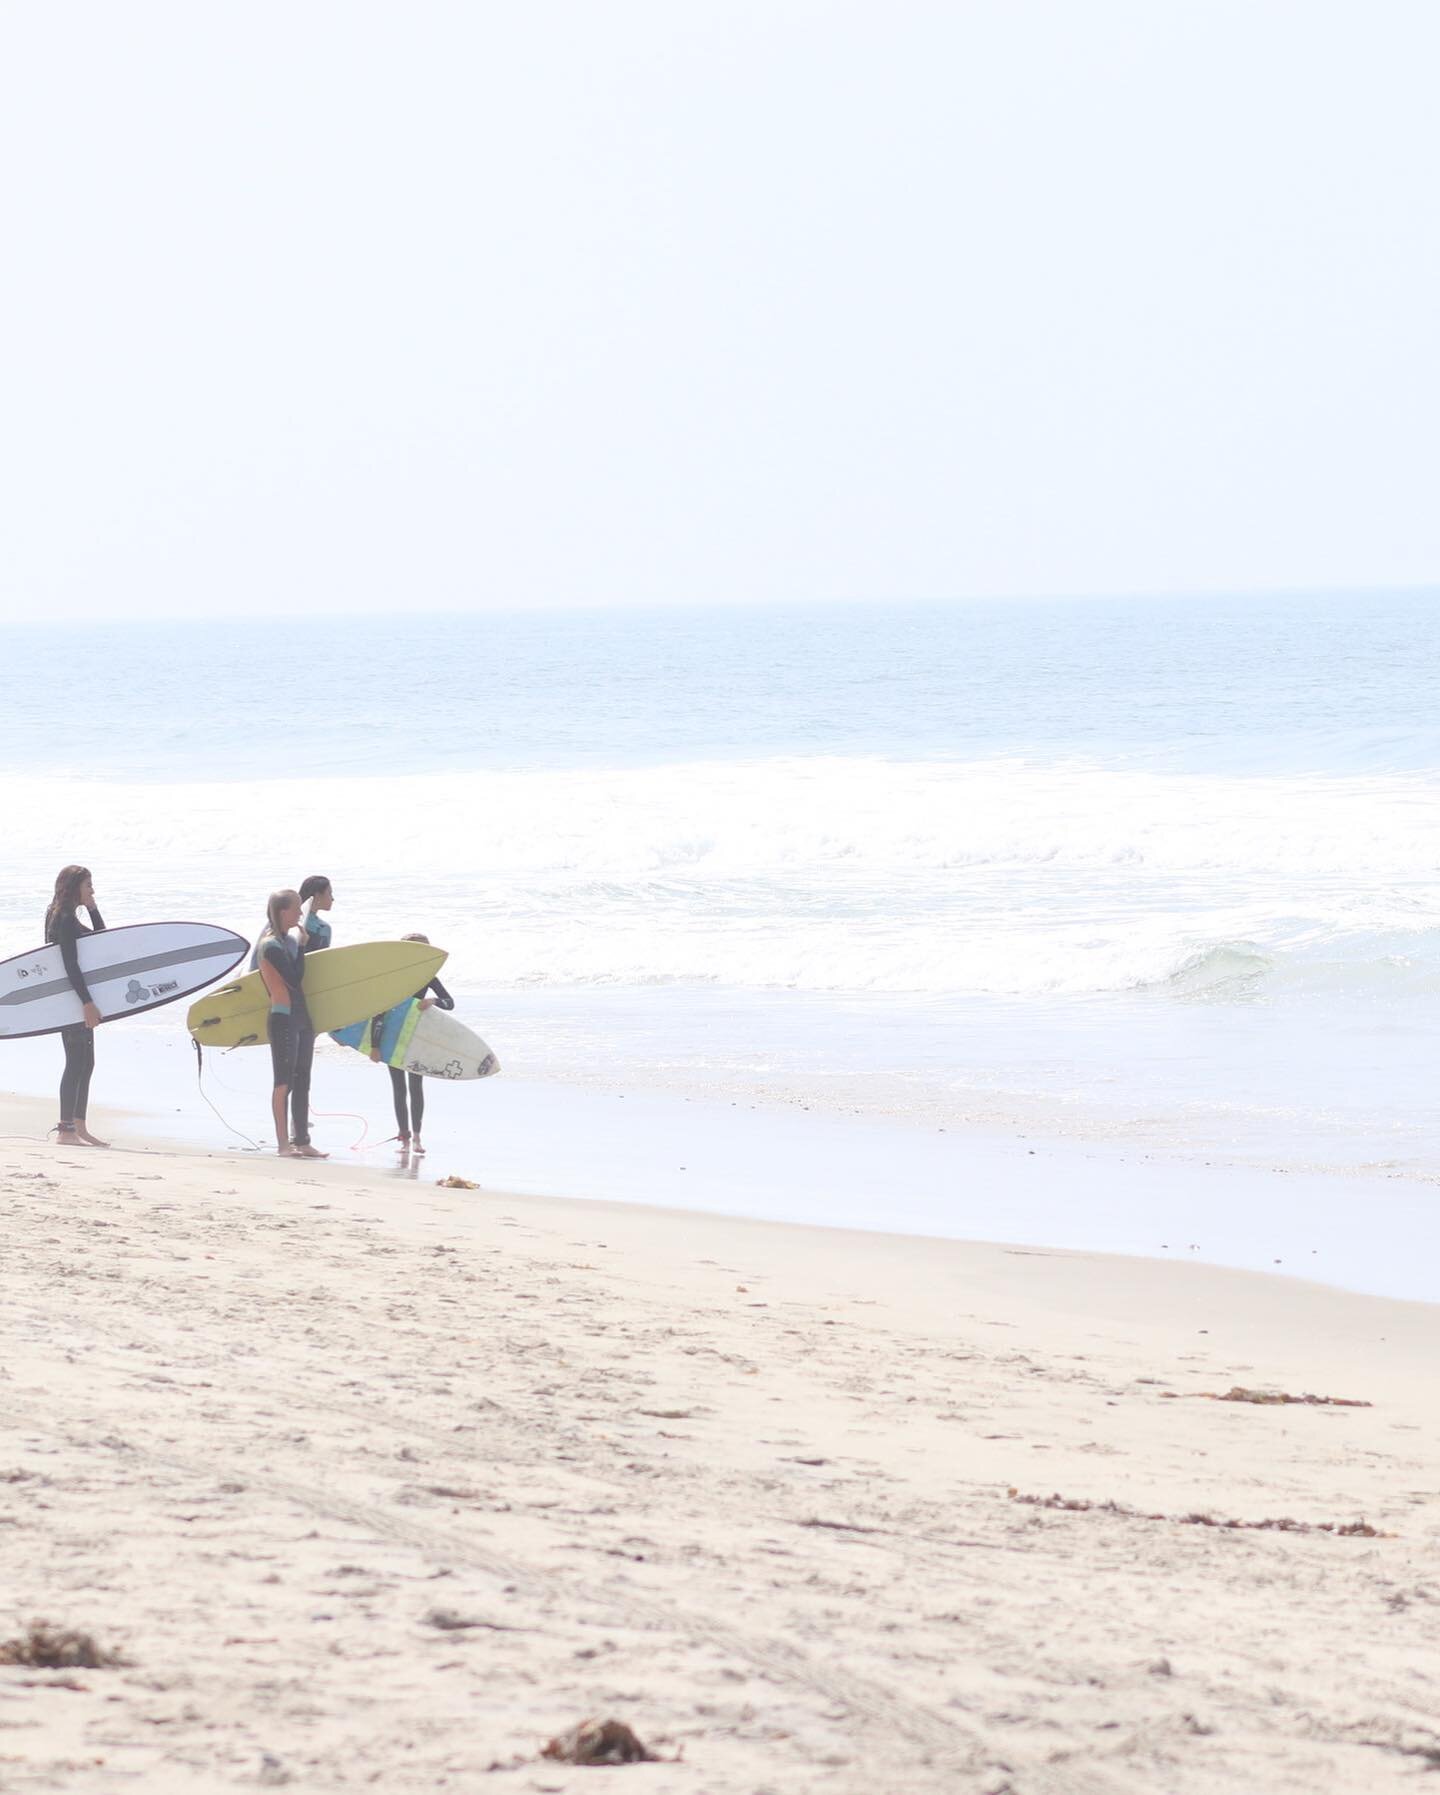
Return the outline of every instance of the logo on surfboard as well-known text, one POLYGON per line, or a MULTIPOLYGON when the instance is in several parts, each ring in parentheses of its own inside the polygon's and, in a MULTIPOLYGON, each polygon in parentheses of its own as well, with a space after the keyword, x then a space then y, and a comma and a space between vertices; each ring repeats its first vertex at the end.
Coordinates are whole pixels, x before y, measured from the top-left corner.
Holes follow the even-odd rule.
POLYGON ((151 1002, 169 993, 177 991, 179 987, 179 980, 174 980, 153 985, 146 985, 133 978, 128 983, 125 995, 126 1004, 132 1006, 140 1003, 151 1002))

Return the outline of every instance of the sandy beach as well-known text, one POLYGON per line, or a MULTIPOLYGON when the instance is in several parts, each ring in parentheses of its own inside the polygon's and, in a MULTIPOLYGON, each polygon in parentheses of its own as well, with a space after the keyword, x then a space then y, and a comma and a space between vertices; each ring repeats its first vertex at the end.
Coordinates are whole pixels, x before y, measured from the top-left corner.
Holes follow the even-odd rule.
POLYGON ((0 447, 0 1795, 1390 1795, 1440 1795, 1440 528, 1435 461, 1440 4, 1066 4, 329 4, 7 6, 3 15, 7 363, 0 447))
POLYGON ((3 1107, 4 1337, 0 1387, 0 1638, 39 1620, 86 1631, 124 1664, 89 1671, 0 1666, 0 1789, 590 1789, 596 1772, 539 1757, 548 1738, 587 1716, 625 1720, 661 1761, 608 1772, 652 1791, 965 1790, 1004 1795, 1400 1788, 1440 1761, 1440 1586, 1434 1577, 1440 1462, 1432 1421, 1436 1310, 1210 1267, 806 1229, 618 1205, 437 1188, 342 1168, 145 1145, 89 1154, 31 1143, 49 1108, 11 1099, 3 1107), (1236 1387, 1372 1405, 1207 1401, 1236 1387))

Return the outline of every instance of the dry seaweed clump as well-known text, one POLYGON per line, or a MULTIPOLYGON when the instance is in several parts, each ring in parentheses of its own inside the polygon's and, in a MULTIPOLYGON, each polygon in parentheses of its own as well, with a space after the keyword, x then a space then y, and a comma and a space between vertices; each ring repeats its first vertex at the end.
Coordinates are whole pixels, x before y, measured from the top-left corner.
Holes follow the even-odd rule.
POLYGON ((549 1740, 541 1753, 542 1757, 578 1765, 607 1766, 660 1760, 647 1749, 628 1725, 612 1719, 603 1721, 588 1719, 549 1740))
POLYGON ((1286 1392, 1261 1390, 1236 1385, 1223 1393, 1205 1391, 1184 1393, 1166 1392, 1161 1393, 1173 1399, 1186 1395, 1198 1399, 1268 1406, 1300 1405, 1357 1408, 1369 1408, 1375 1406, 1370 1401, 1317 1395, 1309 1393, 1297 1395, 1286 1392))
POLYGON ((122 1667, 126 1661, 120 1654, 103 1649, 87 1632, 56 1627, 42 1621, 32 1621, 19 1636, 0 1642, 0 1664, 46 1669, 96 1669, 122 1667))
POLYGON ((1306 1522, 1287 1517, 1246 1520, 1215 1516, 1202 1511, 1171 1515, 1139 1510, 1113 1500, 1096 1501, 1066 1497, 1056 1493, 1046 1497, 1022 1493, 1012 1485, 1007 1492, 1010 1499, 1029 1506, 1077 1513, 1092 1512, 1126 1519, 1205 1527, 1228 1531, 1242 1530, 1328 1534, 1333 1536, 1383 1539, 1396 1537, 1375 1528, 1362 1518, 1347 1523, 1331 1522, 1306 1522))

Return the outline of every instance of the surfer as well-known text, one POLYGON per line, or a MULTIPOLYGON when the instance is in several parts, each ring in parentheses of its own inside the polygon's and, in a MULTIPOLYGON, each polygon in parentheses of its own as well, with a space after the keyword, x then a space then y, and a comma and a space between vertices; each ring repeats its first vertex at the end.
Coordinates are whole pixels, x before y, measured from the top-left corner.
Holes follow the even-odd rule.
MULTIPOLYGON (((327 950, 332 944, 332 928, 324 913, 333 907, 334 897, 332 884, 327 876, 311 874, 305 877, 299 888, 300 901, 306 906, 301 921, 300 944, 305 953, 327 950)), ((305 1150, 306 1156, 316 1156, 311 1149, 309 1131, 309 1100, 315 1048, 315 1034, 308 1018, 297 1040, 294 1084, 291 1093, 292 1131, 295 1145, 305 1150)))
POLYGON ((303 918, 306 951, 317 951, 330 947, 332 940, 331 926, 322 913, 333 908, 334 896, 331 881, 322 875, 308 875, 299 886, 299 899, 307 906, 303 918))
MULTIPOLYGON (((310 1108, 309 1103, 315 1046, 315 1033, 306 1010, 295 1029, 293 1054, 287 1068, 291 1122, 290 1137, 298 1156, 328 1157, 312 1148, 309 1128, 310 1108)), ((302 882, 298 892, 293 894, 298 905, 308 905, 286 928, 294 931, 293 940, 301 954, 328 948, 332 940, 331 926, 322 913, 332 908, 334 899, 331 881, 323 875, 309 875, 302 882)), ((258 944, 251 962, 252 970, 260 967, 260 952, 258 944)))
MULTIPOLYGON (((420 1075, 392 1065, 387 1068, 390 1075, 398 1141, 403 1155, 411 1150, 418 1156, 425 1152, 420 1136, 424 1112, 424 1084, 420 1075)), ((433 1006, 450 1012, 455 1008, 454 1000, 437 977, 415 995, 422 1011, 433 1006)), ((372 1047, 370 1058, 378 1063, 382 1058, 378 1047, 386 1017, 390 1011, 373 1018, 371 1031, 372 1047)), ((403 935, 402 940, 429 945, 429 938, 420 932, 403 935)))
POLYGON ((267 919, 254 955, 270 1000, 269 1029, 273 1075, 272 1108, 278 1151, 282 1156, 317 1158, 328 1157, 310 1145, 308 1123, 308 1090, 315 1039, 303 993, 305 954, 298 935, 302 912, 301 895, 291 888, 272 893, 267 905, 267 919), (287 1105, 293 1118, 293 1134, 287 1127, 287 1105))
POLYGON ((106 926, 97 907, 89 868, 69 864, 57 876, 54 894, 45 918, 45 941, 59 946, 65 972, 83 1007, 83 1021, 60 1029, 65 1061, 60 1087, 60 1119, 57 1129, 57 1145, 103 1147, 109 1144, 91 1135, 86 1125, 89 1088, 95 1060, 94 1030, 102 1019, 79 966, 77 947, 79 938, 104 932, 106 926), (89 918, 89 927, 79 921, 77 911, 84 907, 89 918))

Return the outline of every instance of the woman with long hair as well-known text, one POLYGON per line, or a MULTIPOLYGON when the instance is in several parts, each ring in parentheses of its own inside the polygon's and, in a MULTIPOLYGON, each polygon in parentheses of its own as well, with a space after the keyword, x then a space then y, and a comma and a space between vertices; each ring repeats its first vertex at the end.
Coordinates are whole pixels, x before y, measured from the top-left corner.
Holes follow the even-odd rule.
POLYGON ((314 1035, 303 993, 304 951, 294 932, 300 925, 302 909, 299 892, 287 888, 272 892, 267 904, 266 922, 256 947, 256 961, 270 1001, 268 1028, 272 1062, 272 1112, 279 1155, 312 1158, 327 1157, 311 1146, 308 1136, 308 1064, 305 1069, 303 1093, 299 1084, 298 1057, 306 1036, 313 1056, 314 1035), (287 1111, 294 1103, 296 1122, 293 1140, 287 1122, 287 1111))
POLYGON ((83 1007, 83 1021, 60 1030, 66 1060, 60 1086, 60 1120, 56 1131, 58 1145, 101 1147, 109 1145, 90 1133, 86 1124, 89 1088, 95 1060, 94 1031, 101 1019, 78 962, 78 939, 104 931, 106 926, 96 904, 91 871, 76 863, 63 868, 56 879, 54 894, 45 916, 44 939, 59 946, 65 972, 83 1007), (83 907, 89 918, 89 927, 79 921, 77 912, 83 907))

